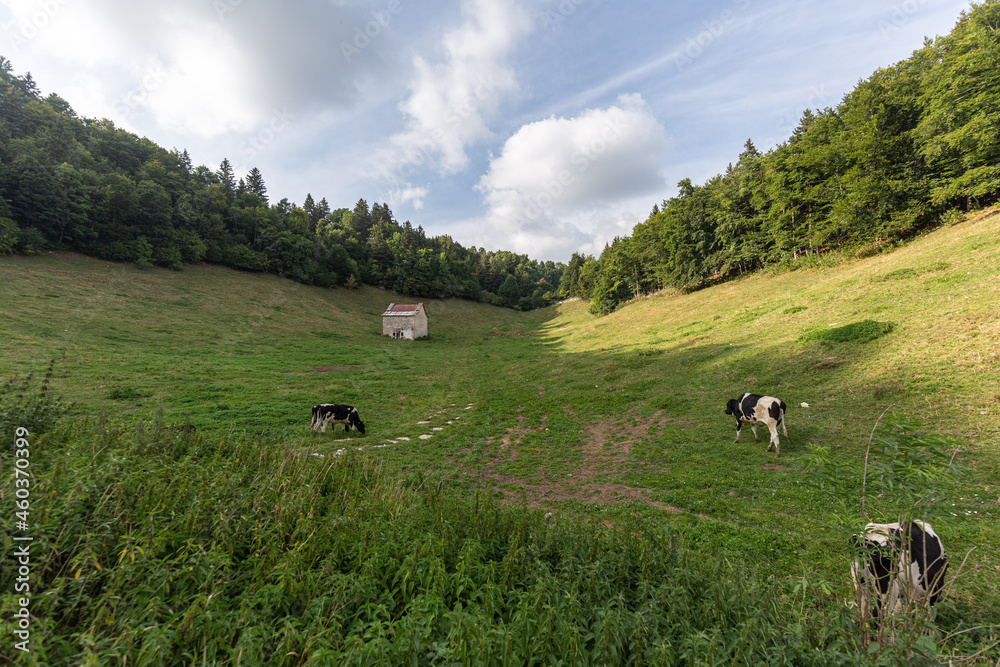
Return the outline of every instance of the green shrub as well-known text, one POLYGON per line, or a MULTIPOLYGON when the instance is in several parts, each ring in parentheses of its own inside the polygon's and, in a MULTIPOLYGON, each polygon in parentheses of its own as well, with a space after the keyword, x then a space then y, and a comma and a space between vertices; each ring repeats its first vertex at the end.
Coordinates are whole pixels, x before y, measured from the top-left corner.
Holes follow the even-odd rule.
POLYGON ((16 223, 9 218, 0 215, 0 255, 5 255, 14 254, 17 248, 20 236, 20 231, 16 223))
POLYGON ((103 246, 98 253, 100 258, 117 262, 134 262, 141 266, 149 266, 153 256, 153 247, 144 236, 128 241, 116 241, 103 246))
POLYGON ((176 270, 183 269, 183 258, 180 250, 173 245, 162 245, 155 248, 152 255, 152 262, 158 265, 176 270))
POLYGON ((224 263, 234 268, 243 270, 263 272, 271 269, 271 263, 267 256, 261 252, 255 251, 244 245, 235 245, 226 249, 224 263))
POLYGON ((20 253, 35 253, 40 252, 45 249, 49 245, 43 233, 38 229, 33 227, 19 229, 15 250, 20 253))
POLYGON ((203 261, 206 257, 207 249, 206 243, 193 231, 184 231, 179 236, 178 249, 181 254, 183 263, 191 264, 203 261))

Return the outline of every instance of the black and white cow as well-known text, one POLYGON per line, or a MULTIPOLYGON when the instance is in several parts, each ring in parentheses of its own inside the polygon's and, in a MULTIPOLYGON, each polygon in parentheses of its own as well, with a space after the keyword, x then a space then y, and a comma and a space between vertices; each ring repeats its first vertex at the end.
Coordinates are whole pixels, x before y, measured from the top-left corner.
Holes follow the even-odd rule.
POLYGON ((947 564, 942 543, 929 524, 920 520, 905 523, 876 524, 871 522, 865 526, 865 533, 851 536, 851 544, 857 552, 850 568, 852 579, 859 596, 862 618, 874 617, 876 624, 880 624, 880 614, 892 615, 902 613, 916 605, 934 605, 942 593, 947 564))
POLYGON ((365 425, 361 420, 357 411, 353 406, 334 404, 322 404, 312 407, 312 432, 314 436, 318 428, 325 435, 325 427, 332 422, 335 433, 338 424, 343 424, 345 433, 350 428, 359 430, 361 434, 365 434, 365 425))
POLYGON ((727 402, 726 414, 736 417, 737 423, 736 427, 737 435, 734 444, 738 442, 743 422, 750 423, 756 443, 758 441, 756 426, 758 422, 763 423, 769 428, 771 436, 768 448, 764 451, 770 451, 771 447, 775 448, 776 456, 780 456, 780 446, 777 427, 781 426, 785 436, 787 435, 784 419, 786 404, 777 398, 746 393, 739 399, 732 399, 727 402))

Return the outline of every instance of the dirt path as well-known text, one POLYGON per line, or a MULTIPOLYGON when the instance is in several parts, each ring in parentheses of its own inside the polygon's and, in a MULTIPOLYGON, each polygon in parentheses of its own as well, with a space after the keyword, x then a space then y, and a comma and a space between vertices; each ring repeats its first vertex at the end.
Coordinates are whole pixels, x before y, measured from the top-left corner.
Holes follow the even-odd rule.
MULTIPOLYGON (((499 438, 499 443, 490 459, 480 471, 476 471, 472 466, 450 459, 455 466, 470 476, 498 485, 506 501, 534 508, 552 510, 565 500, 579 500, 588 504, 616 505, 636 500, 670 513, 685 513, 683 509, 649 498, 649 490, 618 483, 600 481, 600 478, 616 477, 636 464, 628 460, 634 445, 650 437, 651 431, 656 438, 670 420, 661 410, 647 417, 627 415, 623 418, 588 421, 579 418, 569 409, 564 410, 583 424, 585 435, 579 448, 580 455, 576 463, 561 467, 559 477, 540 483, 531 483, 517 476, 497 473, 497 465, 517 459, 519 446, 526 435, 545 430, 547 416, 543 416, 540 425, 534 428, 526 426, 526 417, 518 416, 516 426, 508 428, 499 438)), ((696 514, 701 519, 717 520, 707 515, 696 514)), ((492 445, 495 438, 486 443, 492 445)))
MULTIPOLYGON (((686 513, 684 509, 649 498, 651 490, 603 480, 616 478, 641 464, 629 459, 634 445, 651 438, 659 439, 666 424, 684 424, 666 416, 662 410, 645 417, 628 414, 616 419, 583 420, 567 408, 565 412, 583 425, 584 434, 575 461, 561 466, 559 475, 540 482, 530 482, 518 476, 498 472, 498 466, 517 459, 524 436, 545 431, 548 416, 543 416, 537 428, 528 426, 526 417, 518 415, 517 424, 486 440, 485 444, 492 453, 481 469, 448 456, 456 470, 496 488, 503 493, 505 502, 538 509, 555 510, 563 501, 576 500, 589 504, 614 505, 638 501, 667 512, 679 514, 686 513)), ((466 412, 474 408, 474 403, 463 406, 452 404, 415 423, 417 435, 385 439, 376 444, 355 445, 349 441, 341 441, 344 446, 329 455, 340 456, 350 448, 358 450, 377 449, 414 441, 425 441, 447 433, 448 428, 464 420, 466 412)), ((714 517, 702 514, 693 514, 701 519, 717 521, 714 517)), ((313 456, 323 458, 324 454, 314 451, 313 456)), ((473 451, 471 446, 460 451, 473 451)))

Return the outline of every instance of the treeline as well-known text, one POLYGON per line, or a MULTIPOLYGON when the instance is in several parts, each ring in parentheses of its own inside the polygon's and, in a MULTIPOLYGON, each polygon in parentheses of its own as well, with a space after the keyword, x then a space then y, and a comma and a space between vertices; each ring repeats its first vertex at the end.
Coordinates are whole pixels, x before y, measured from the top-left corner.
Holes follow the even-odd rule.
POLYGON ((10 62, 0 55, 0 254, 35 252, 48 248, 73 250, 104 259, 180 269, 185 265, 204 261, 244 270, 273 272, 307 284, 323 286, 372 284, 413 296, 466 298, 526 310, 554 302, 564 264, 531 260, 525 255, 463 247, 447 236, 428 237, 422 228, 398 222, 387 205, 359 200, 353 208, 332 209, 324 197, 317 202, 310 193, 301 206, 284 199, 270 204, 262 174, 255 168, 238 181, 227 159, 215 170, 193 165, 186 151, 168 150, 115 126, 111 121, 79 118, 67 102, 54 93, 43 98, 30 74, 14 76, 10 62))
POLYGON ((735 164, 700 186, 681 180, 677 196, 654 208, 648 219, 635 227, 631 237, 616 238, 597 259, 573 255, 561 282, 567 294, 589 298, 594 313, 608 313, 632 298, 668 287, 692 289, 775 264, 808 262, 818 254, 837 249, 865 256, 966 211, 997 201, 1000 188, 1000 1, 973 4, 948 36, 928 41, 908 59, 877 72, 857 85, 836 108, 805 112, 789 140, 762 155, 749 140, 735 164))

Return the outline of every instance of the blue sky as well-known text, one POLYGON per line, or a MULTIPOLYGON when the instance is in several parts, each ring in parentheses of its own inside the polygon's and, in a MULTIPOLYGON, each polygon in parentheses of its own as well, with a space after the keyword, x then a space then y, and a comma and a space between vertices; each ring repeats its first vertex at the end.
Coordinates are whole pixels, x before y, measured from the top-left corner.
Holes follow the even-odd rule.
POLYGON ((353 207, 359 198, 388 203, 398 219, 422 226, 429 235, 449 234, 462 245, 511 250, 542 260, 568 261, 573 252, 599 255, 606 242, 629 232, 658 203, 674 195, 681 178, 702 183, 736 159, 748 137, 763 151, 787 139, 804 109, 834 106, 863 78, 910 55, 928 37, 947 34, 968 3, 951 0, 842 0, 712 0, 702 3, 589 0, 345 0, 273 2, 262 0, 176 0, 170 3, 121 0, 0 0, 0 51, 19 73, 30 71, 43 93, 60 93, 82 117, 104 117, 167 148, 188 149, 194 163, 216 168, 227 157, 242 175, 255 166, 262 172, 272 201, 285 197, 300 205, 308 192, 335 207, 353 207))

